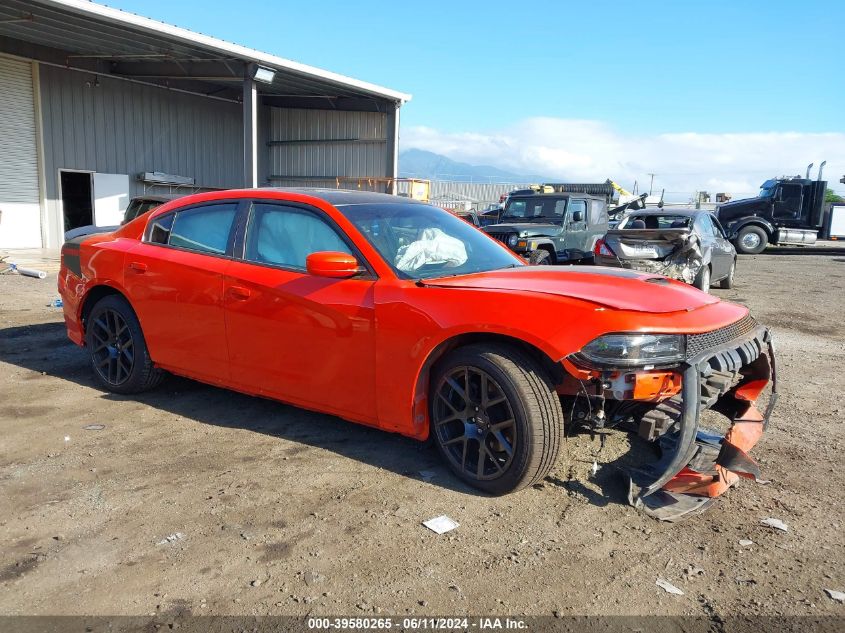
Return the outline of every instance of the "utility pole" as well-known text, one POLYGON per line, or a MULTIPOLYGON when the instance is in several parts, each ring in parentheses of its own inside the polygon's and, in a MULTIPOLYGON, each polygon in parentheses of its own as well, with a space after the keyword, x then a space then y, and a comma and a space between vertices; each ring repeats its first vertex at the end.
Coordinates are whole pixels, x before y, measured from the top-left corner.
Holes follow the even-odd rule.
POLYGON ((657 174, 651 173, 646 173, 651 177, 649 191, 649 196, 653 195, 652 194, 654 177, 657 174))

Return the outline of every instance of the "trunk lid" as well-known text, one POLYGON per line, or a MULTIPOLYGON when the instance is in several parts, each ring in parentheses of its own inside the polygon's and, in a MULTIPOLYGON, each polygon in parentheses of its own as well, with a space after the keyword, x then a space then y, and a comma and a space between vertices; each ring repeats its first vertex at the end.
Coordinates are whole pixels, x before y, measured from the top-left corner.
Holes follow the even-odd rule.
POLYGON ((620 260, 631 259, 644 259, 663 260, 684 247, 690 240, 691 232, 689 228, 677 228, 675 229, 615 229, 608 232, 604 239, 606 244, 620 260))

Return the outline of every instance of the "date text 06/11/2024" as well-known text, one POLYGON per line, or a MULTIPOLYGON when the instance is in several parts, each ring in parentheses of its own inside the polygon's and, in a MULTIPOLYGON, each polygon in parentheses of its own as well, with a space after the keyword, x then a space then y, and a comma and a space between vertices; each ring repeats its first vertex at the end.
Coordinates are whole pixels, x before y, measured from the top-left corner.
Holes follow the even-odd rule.
POLYGON ((321 618, 308 618, 307 623, 308 630, 326 630, 330 629, 345 630, 389 630, 395 628, 405 630, 467 630, 471 629, 486 630, 519 630, 528 629, 527 624, 524 620, 505 617, 481 617, 477 618, 457 617, 407 617, 400 620, 389 617, 376 617, 372 618, 362 617, 323 617, 321 618))

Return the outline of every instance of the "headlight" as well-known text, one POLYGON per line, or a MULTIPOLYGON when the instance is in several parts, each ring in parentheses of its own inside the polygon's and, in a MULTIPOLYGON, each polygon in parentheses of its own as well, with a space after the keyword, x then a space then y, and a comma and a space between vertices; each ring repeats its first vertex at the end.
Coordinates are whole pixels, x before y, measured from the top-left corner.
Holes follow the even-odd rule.
POLYGON ((513 248, 516 246, 518 239, 518 234, 514 233, 515 234, 510 235, 507 242, 509 247, 513 248))
POLYGON ((604 335, 592 341, 583 347, 579 354, 595 365, 603 367, 637 367, 641 366, 675 364, 685 360, 685 339, 684 335, 664 334, 633 334, 612 334, 604 335))

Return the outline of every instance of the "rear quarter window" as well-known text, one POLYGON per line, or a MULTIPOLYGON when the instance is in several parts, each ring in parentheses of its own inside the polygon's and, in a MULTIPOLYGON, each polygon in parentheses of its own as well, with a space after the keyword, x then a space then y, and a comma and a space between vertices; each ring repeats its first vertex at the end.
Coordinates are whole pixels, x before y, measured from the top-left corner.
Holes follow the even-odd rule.
POLYGON ((222 255, 226 253, 230 235, 238 205, 233 203, 193 208, 177 212, 171 228, 168 245, 176 247, 199 252, 222 255))
POLYGON ((238 208, 238 203, 222 203, 177 210, 155 218, 148 224, 146 242, 202 253, 224 255, 228 253, 234 224, 238 208))

